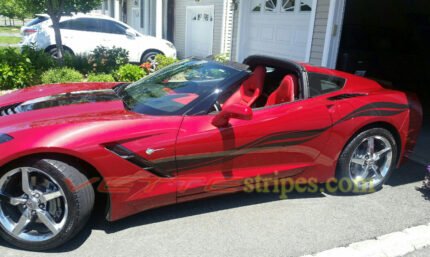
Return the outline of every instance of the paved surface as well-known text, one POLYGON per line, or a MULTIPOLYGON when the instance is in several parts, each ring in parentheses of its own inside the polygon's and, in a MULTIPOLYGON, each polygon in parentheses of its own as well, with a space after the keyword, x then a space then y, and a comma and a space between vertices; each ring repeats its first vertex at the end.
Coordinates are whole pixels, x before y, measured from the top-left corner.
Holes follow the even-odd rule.
POLYGON ((430 248, 427 248, 425 249, 411 253, 405 256, 406 257, 429 257, 430 255, 430 248))
POLYGON ((4 44, 0 43, 0 47, 19 47, 19 44, 4 44))
POLYGON ((415 156, 419 162, 430 163, 430 147, 429 149, 430 141, 430 113, 424 117, 424 122, 422 132, 420 136, 420 140, 418 142, 416 146, 415 152, 415 156))
MULTIPOLYGON (((0 33, 0 37, 21 37, 21 35, 20 34, 12 33, 0 33)), ((8 44, 0 43, 0 47, 19 47, 19 44, 8 44)))
POLYGON ((380 236, 374 239, 367 240, 353 243, 345 247, 339 247, 327 250, 316 254, 312 256, 308 255, 303 257, 398 257, 405 256, 411 253, 430 247, 430 225, 426 224, 410 228, 400 231, 380 236))
MULTIPOLYGON (((124 256, 199 256, 264 256, 277 257, 300 256, 317 253, 338 247, 344 247, 353 243, 376 238, 380 236, 430 223, 430 194, 418 191, 426 171, 424 167, 410 161, 394 174, 382 191, 373 194, 361 196, 336 196, 320 194, 291 194, 287 200, 279 200, 278 196, 270 194, 238 194, 182 204, 149 211, 114 223, 105 222, 102 217, 96 217, 90 222, 90 226, 67 246, 52 252, 36 254, 13 249, 0 240, 0 253, 1 257, 16 256, 124 256)), ((428 156, 429 135, 430 130, 425 130, 419 147, 420 155, 428 156)), ((408 257, 430 257, 430 248, 408 254, 408 257)))
POLYGON ((20 32, 16 33, 8 33, 0 32, 0 36, 3 37, 20 37, 22 36, 18 33, 20 32))

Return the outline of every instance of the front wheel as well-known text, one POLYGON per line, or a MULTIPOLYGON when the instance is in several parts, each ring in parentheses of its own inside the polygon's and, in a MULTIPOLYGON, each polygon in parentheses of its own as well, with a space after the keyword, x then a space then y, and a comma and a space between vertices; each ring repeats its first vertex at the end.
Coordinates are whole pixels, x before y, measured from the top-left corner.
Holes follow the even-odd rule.
POLYGON ((351 189, 341 193, 357 193, 359 194, 373 192, 381 189, 383 185, 389 178, 396 164, 398 149, 396 142, 391 132, 382 128, 373 128, 365 131, 356 136, 345 148, 340 157, 337 170, 337 178, 339 182, 347 182, 350 186, 345 188, 351 189))
POLYGON ((62 161, 46 159, 33 159, 24 162, 17 166, 12 167, 3 174, 0 179, 0 236, 13 245, 26 250, 39 251, 47 250, 60 246, 69 240, 81 230, 90 216, 94 203, 94 191, 87 178, 74 167, 62 161))
MULTIPOLYGON (((59 51, 56 47, 52 47, 54 48, 51 48, 48 52, 51 57, 56 60, 58 59, 58 55, 59 51)), ((68 49, 65 48, 64 51, 64 55, 68 55, 72 56, 74 55, 72 51, 68 49)))
POLYGON ((142 56, 141 62, 144 63, 150 63, 151 67, 150 66, 150 71, 155 71, 158 65, 156 58, 157 55, 161 54, 160 52, 156 51, 151 51, 142 56))

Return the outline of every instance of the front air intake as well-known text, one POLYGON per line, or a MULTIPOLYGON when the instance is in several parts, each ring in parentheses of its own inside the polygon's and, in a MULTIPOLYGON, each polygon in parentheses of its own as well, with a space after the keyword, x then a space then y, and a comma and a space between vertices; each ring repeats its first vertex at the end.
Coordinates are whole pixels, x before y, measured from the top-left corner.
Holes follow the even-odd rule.
POLYGON ((19 103, 17 104, 10 105, 8 106, 0 107, 0 116, 7 116, 19 113, 20 112, 18 108, 19 107, 21 103, 19 103))

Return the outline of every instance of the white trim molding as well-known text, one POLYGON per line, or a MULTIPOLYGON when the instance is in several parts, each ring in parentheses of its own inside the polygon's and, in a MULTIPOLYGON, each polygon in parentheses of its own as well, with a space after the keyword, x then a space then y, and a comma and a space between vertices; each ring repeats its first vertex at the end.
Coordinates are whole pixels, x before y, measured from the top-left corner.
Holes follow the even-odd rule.
POLYGON ((233 29, 234 23, 234 17, 233 0, 224 0, 224 4, 223 13, 224 13, 222 21, 222 25, 221 44, 220 49, 221 49, 220 53, 223 54, 227 53, 231 54, 232 46, 233 29))
POLYGON ((314 0, 313 3, 311 16, 311 20, 309 30, 307 46, 305 61, 309 63, 310 61, 312 50, 313 37, 315 26, 315 21, 316 17, 318 0, 314 0))
POLYGON ((241 39, 243 35, 244 31, 243 33, 242 25, 244 24, 243 20, 244 2, 243 0, 241 1, 239 1, 238 12, 238 23, 236 27, 238 31, 237 32, 236 38, 232 39, 235 40, 236 40, 236 52, 234 58, 235 61, 239 61, 240 63, 241 52, 241 39))
POLYGON ((156 21, 155 28, 156 26, 155 32, 155 36, 160 39, 163 38, 163 0, 156 0, 156 21))
POLYGON ((335 68, 336 66, 339 49, 341 37, 345 8, 345 4, 346 0, 331 0, 330 2, 329 13, 323 53, 322 62, 322 66, 331 68, 335 68))
POLYGON ((115 1, 114 4, 114 19, 119 20, 121 19, 121 9, 122 11, 120 0, 113 0, 115 1))

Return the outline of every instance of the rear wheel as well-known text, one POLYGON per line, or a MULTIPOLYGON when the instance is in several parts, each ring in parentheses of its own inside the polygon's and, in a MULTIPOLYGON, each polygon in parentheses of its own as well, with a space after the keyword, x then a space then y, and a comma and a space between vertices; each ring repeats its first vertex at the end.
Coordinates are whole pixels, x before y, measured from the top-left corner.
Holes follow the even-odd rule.
POLYGON ((68 241, 82 229, 90 216, 94 203, 94 191, 87 178, 74 167, 64 162, 47 159, 33 159, 11 168, 0 177, 0 236, 13 245, 28 250, 39 251, 51 249, 61 245, 68 241))
POLYGON ((344 193, 364 193, 373 192, 382 188, 383 184, 388 180, 396 164, 397 154, 398 151, 396 142, 392 134, 388 130, 381 128, 373 128, 365 131, 356 136, 345 148, 339 160, 337 172, 337 177, 340 182, 346 182, 352 186, 346 187, 341 187, 351 189, 344 193))

